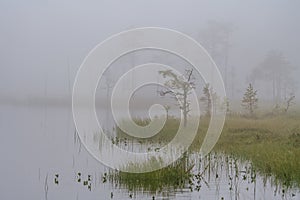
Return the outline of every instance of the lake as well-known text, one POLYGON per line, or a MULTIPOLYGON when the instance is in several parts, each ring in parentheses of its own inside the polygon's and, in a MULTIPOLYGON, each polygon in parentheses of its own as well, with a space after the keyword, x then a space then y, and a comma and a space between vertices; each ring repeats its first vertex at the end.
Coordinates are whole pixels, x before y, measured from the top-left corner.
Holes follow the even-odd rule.
MULTIPOLYGON (((299 188, 287 189, 279 183, 273 182, 271 178, 258 173, 253 169, 250 162, 237 160, 229 155, 217 154, 213 153, 208 157, 202 158, 196 154, 189 154, 187 164, 192 164, 192 168, 187 171, 188 175, 181 184, 170 184, 156 182, 151 186, 152 182, 137 182, 130 179, 120 178, 120 173, 106 167, 93 158, 81 144, 77 137, 71 111, 71 107, 57 106, 1 105, 0 109, 1 139, 0 146, 1 162, 0 169, 1 173, 0 192, 0 199, 105 199, 209 199, 300 199, 299 188)), ((180 179, 181 174, 177 174, 180 179)), ((175 170, 175 175, 175 179, 177 175, 175 170)))

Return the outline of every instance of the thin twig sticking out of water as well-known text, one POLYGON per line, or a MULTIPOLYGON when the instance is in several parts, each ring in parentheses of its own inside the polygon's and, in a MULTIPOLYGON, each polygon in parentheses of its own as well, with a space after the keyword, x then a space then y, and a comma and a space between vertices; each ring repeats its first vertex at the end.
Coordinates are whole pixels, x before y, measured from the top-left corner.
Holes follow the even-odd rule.
POLYGON ((208 188, 209 188, 209 185, 207 181, 206 181, 204 176, 203 175, 207 170, 210 166, 210 164, 207 164, 202 172, 199 172, 196 176, 197 179, 201 179, 208 188))
POLYGON ((78 155, 81 151, 81 142, 77 132, 75 128, 74 133, 74 145, 78 144, 79 146, 78 145, 79 150, 78 148, 78 155))
POLYGON ((45 178, 44 188, 45 192, 45 199, 47 200, 48 198, 48 188, 49 190, 48 183, 48 172, 45 178))
POLYGON ((41 172, 39 167, 38 174, 38 179, 40 182, 41 174, 40 172, 41 172))

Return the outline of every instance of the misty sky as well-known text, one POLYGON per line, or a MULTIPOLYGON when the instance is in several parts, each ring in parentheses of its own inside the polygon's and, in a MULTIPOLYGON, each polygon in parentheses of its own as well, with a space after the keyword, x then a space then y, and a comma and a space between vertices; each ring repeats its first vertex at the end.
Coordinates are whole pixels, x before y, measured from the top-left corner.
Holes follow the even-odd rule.
POLYGON ((224 1, 207 1, 151 0, 145 1, 137 0, 123 1, 68 1, 64 0, 56 1, 30 0, 26 1, 0 0, 0 65, 1 69, 0 78, 0 93, 2 97, 27 98, 33 96, 42 96, 45 92, 45 85, 47 85, 47 95, 52 96, 68 96, 68 73, 72 84, 76 72, 84 58, 92 48, 111 35, 130 28, 149 26, 163 27, 177 30, 187 34, 199 41, 200 30, 206 27, 208 20, 213 20, 226 23, 230 23, 235 27, 230 39, 229 66, 235 66, 237 77, 237 85, 242 88, 246 87, 246 78, 249 72, 260 63, 269 50, 280 50, 286 57, 298 70, 295 74, 295 79, 299 73, 300 59, 299 53, 300 49, 300 15, 299 11, 300 5, 299 0, 239 1, 228 0, 224 1))

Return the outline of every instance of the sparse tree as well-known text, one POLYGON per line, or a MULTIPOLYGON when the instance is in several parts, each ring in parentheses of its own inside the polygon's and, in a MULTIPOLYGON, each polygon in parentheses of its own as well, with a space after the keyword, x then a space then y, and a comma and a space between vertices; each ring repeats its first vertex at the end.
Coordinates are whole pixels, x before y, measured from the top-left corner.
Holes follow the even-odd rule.
POLYGON ((107 70, 104 75, 105 79, 105 87, 101 88, 106 90, 106 100, 107 104, 106 109, 106 124, 109 124, 109 106, 108 106, 109 104, 110 92, 114 85, 114 82, 112 74, 110 70, 107 70))
POLYGON ((164 105, 165 111, 166 109, 167 117, 167 121, 169 118, 169 111, 171 107, 168 105, 164 105))
POLYGON ((295 95, 291 94, 290 95, 289 99, 288 97, 286 101, 286 106, 284 110, 285 112, 286 114, 287 112, 291 106, 292 105, 294 104, 295 95))
POLYGON ((220 105, 220 101, 219 97, 215 91, 214 91, 212 87, 210 87, 210 91, 212 103, 212 110, 214 114, 216 114, 218 105, 220 105))
POLYGON ((254 111, 257 107, 258 98, 257 97, 257 90, 254 90, 254 89, 251 83, 250 83, 243 97, 242 104, 243 107, 248 111, 250 116, 253 117, 254 111))
POLYGON ((211 116, 211 112, 213 107, 213 113, 216 113, 218 97, 216 93, 215 91, 214 93, 212 86, 211 88, 208 82, 207 85, 206 83, 203 89, 203 94, 205 95, 201 97, 200 100, 200 101, 204 103, 206 108, 206 116, 211 116))
POLYGON ((206 25, 200 32, 200 40, 204 46, 208 51, 212 57, 216 62, 216 63, 224 69, 223 73, 224 77, 225 88, 227 89, 228 85, 227 80, 227 76, 228 72, 227 72, 229 56, 229 50, 231 45, 230 42, 230 38, 232 34, 235 29, 234 25, 230 23, 222 22, 213 20, 209 20, 206 25))
POLYGON ((172 71, 173 70, 169 70, 159 71, 159 72, 164 78, 168 78, 170 79, 165 82, 166 87, 170 88, 169 90, 161 91, 160 92, 160 96, 170 95, 178 101, 180 109, 181 109, 183 114, 184 120, 184 127, 186 127, 188 114, 190 111, 190 101, 188 100, 188 96, 191 92, 191 90, 195 88, 195 84, 193 74, 193 69, 186 69, 184 75, 180 76, 179 76, 172 71))
POLYGON ((226 97, 225 97, 222 102, 221 104, 221 108, 222 110, 226 110, 227 115, 230 111, 230 103, 228 98, 226 97))
POLYGON ((280 52, 274 51, 270 51, 258 67, 253 69, 251 76, 253 84, 255 80, 271 81, 270 82, 272 85, 272 95, 274 104, 278 104, 282 103, 282 98, 283 100, 284 93, 287 93, 287 89, 293 89, 291 88, 294 82, 291 75, 294 69, 294 68, 286 59, 284 55, 280 52))
POLYGON ((226 112, 229 113, 230 111, 230 103, 228 99, 226 97, 226 102, 225 100, 226 104, 226 112))
POLYGON ((205 95, 201 97, 200 100, 201 102, 205 103, 206 111, 206 116, 211 116, 211 114, 212 100, 211 96, 209 83, 205 84, 205 85, 203 89, 203 94, 205 95))
POLYGON ((279 104, 275 104, 274 108, 272 110, 272 114, 275 115, 281 114, 283 111, 283 110, 279 104))

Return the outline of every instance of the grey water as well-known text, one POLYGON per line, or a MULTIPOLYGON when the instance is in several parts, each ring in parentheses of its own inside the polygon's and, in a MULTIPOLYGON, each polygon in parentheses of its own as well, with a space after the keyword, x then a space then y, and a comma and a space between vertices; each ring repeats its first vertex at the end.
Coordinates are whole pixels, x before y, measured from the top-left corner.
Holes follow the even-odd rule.
POLYGON ((238 161, 228 155, 214 155, 210 158, 202 159, 197 155, 189 155, 195 165, 191 171, 192 176, 201 173, 201 182, 194 177, 191 184, 187 184, 181 188, 172 189, 166 187, 155 191, 149 191, 141 186, 132 191, 126 184, 120 184, 115 181, 106 179, 105 175, 112 171, 92 157, 81 144, 76 134, 71 107, 61 106, 46 106, 0 105, 0 122, 1 131, 0 150, 1 161, 0 168, 0 199, 44 199, 48 200, 55 199, 95 199, 99 200, 106 199, 220 199, 300 199, 299 188, 287 189, 282 185, 273 183, 271 178, 267 178, 251 169, 251 163, 247 161, 238 161), (208 163, 210 168, 205 169, 208 163))

